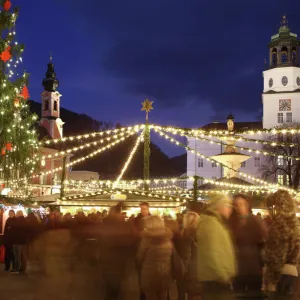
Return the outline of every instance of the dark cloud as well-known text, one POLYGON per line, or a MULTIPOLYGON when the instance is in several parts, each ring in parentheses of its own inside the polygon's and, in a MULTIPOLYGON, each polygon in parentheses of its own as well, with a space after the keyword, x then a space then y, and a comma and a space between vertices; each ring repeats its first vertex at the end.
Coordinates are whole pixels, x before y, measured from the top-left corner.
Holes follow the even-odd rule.
MULTIPOLYGON (((287 9, 282 9, 280 5, 274 5, 274 1, 264 1, 259 10, 253 1, 249 4, 238 1, 212 1, 170 2, 154 0, 151 5, 144 5, 133 1, 129 7, 122 7, 116 11, 112 18, 107 30, 119 38, 102 58, 102 68, 108 75, 124 80, 122 92, 128 93, 132 95, 144 95, 157 99, 159 105, 180 105, 189 97, 210 101, 214 108, 224 108, 233 109, 237 107, 246 110, 258 111, 261 104, 262 78, 261 74, 264 68, 264 59, 267 54, 267 44, 271 35, 276 31, 281 16, 287 9)), ((299 19, 293 19, 293 28, 300 27, 299 19)), ((105 8, 111 12, 112 5, 105 8)))
POLYGON ((94 117, 129 123, 140 119, 139 102, 147 96, 155 100, 155 106, 160 113, 157 121, 167 122, 163 112, 173 123, 177 118, 181 125, 190 124, 192 118, 201 125, 211 118, 223 119, 229 111, 247 117, 258 115, 261 108, 262 74, 264 67, 264 60, 268 54, 267 45, 271 36, 277 30, 282 14, 287 14, 292 31, 300 33, 300 1, 258 0, 247 1, 233 0, 180 0, 176 1, 164 0, 143 1, 139 0, 112 0, 108 1, 56 0, 50 5, 28 1, 26 5, 20 0, 15 0, 21 7, 19 30, 20 36, 27 46, 25 60, 26 68, 32 73, 31 90, 36 100, 41 90, 41 80, 45 71, 49 51, 53 52, 58 76, 61 81, 62 105, 76 111, 90 114, 94 117), (205 112, 205 118, 201 117, 205 112))

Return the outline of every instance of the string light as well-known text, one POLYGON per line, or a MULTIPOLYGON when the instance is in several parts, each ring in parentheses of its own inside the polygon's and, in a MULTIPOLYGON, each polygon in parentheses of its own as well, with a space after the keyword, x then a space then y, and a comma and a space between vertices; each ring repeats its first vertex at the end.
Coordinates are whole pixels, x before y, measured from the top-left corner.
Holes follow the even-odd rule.
MULTIPOLYGON (((222 181, 218 181, 213 179, 209 179, 198 175, 198 179, 204 181, 204 183, 208 183, 213 184, 219 186, 225 186, 230 188, 234 188, 236 190, 270 190, 270 188, 260 185, 248 185, 236 184, 222 181)), ((75 180, 69 180, 65 182, 65 186, 71 186, 75 187, 79 189, 98 189, 104 186, 112 186, 113 182, 109 180, 99 181, 95 180, 90 182, 79 181, 75 180)), ((156 179, 148 180, 146 184, 158 184, 168 185, 163 187, 161 186, 155 188, 150 186, 150 190, 160 189, 167 188, 175 187, 176 188, 181 188, 176 185, 176 181, 189 180, 193 181, 194 177, 190 176, 188 177, 156 179)), ((119 186, 123 185, 128 187, 130 190, 130 186, 136 186, 134 185, 142 186, 144 183, 143 179, 138 179, 134 180, 120 180, 119 186)), ((186 192, 189 190, 182 189, 186 192)), ((273 187, 271 191, 275 190, 273 187)))
MULTIPOLYGON (((74 165, 82 162, 100 153, 112 148, 114 146, 128 138, 134 134, 134 132, 132 132, 125 136, 111 143, 110 143, 103 147, 97 150, 92 152, 85 156, 75 160, 71 162, 66 164, 66 167, 70 167, 74 165)), ((45 175, 52 174, 63 169, 63 167, 59 167, 51 170, 45 171, 38 174, 35 174, 30 177, 32 178, 37 178, 42 175, 45 175)))
MULTIPOLYGON (((282 128, 284 129, 276 128, 269 129, 253 130, 240 130, 232 132, 230 132, 227 130, 208 130, 200 129, 184 128, 185 133, 186 132, 188 132, 194 135, 194 134, 199 135, 210 135, 208 136, 217 135, 230 135, 234 134, 255 135, 259 135, 270 134, 270 133, 275 135, 278 134, 296 134, 300 133, 300 127, 299 129, 291 128, 282 128)), ((151 124, 151 126, 157 126, 162 128, 160 129, 171 129, 176 131, 181 130, 183 130, 184 129, 180 128, 169 126, 160 126, 155 124, 151 124)))
MULTIPOLYGON (((241 141, 272 146, 273 147, 279 146, 283 146, 294 147, 298 145, 297 143, 288 142, 272 141, 263 140, 257 139, 252 139, 239 135, 243 133, 231 132, 226 131, 224 135, 223 133, 222 135, 220 131, 215 131, 203 132, 198 130, 190 129, 191 130, 164 126, 152 125, 153 128, 156 127, 161 130, 168 131, 166 132, 170 132, 173 134, 177 134, 181 133, 182 135, 194 137, 197 136, 201 138, 206 137, 212 138, 213 137, 217 138, 221 138, 225 140, 228 139, 232 140, 241 141)), ((258 132, 255 133, 251 131, 251 134, 258 134, 258 132)), ((298 133, 293 131, 293 130, 294 129, 290 130, 296 133, 298 133)))
POLYGON ((92 137, 96 137, 98 136, 115 134, 121 132, 126 132, 126 131, 130 132, 133 130, 137 132, 144 128, 145 126, 143 123, 142 125, 138 125, 126 127, 115 129, 110 130, 93 132, 91 133, 65 137, 58 139, 53 139, 40 142, 40 145, 48 145, 54 143, 54 144, 63 142, 68 141, 77 141, 87 139, 92 137))
POLYGON ((218 162, 215 160, 206 156, 190 147, 183 144, 159 130, 155 127, 154 126, 154 130, 167 140, 171 141, 177 145, 184 147, 187 151, 190 151, 200 157, 210 162, 214 162, 217 164, 215 165, 220 165, 225 168, 227 168, 233 170, 239 174, 241 176, 245 178, 259 183, 267 186, 271 189, 274 189, 283 188, 293 193, 295 192, 294 190, 283 187, 278 184, 274 185, 248 174, 238 171, 235 169, 218 162))
MULTIPOLYGON (((179 201, 184 202, 186 202, 186 200, 192 200, 192 198, 180 197, 168 196, 149 191, 149 192, 144 191, 128 190, 119 190, 119 192, 126 194, 132 194, 142 196, 148 196, 146 197, 156 198, 164 200, 171 200, 179 202, 179 201)), ((79 199, 90 197, 98 196, 104 194, 113 194, 117 191, 113 190, 99 190, 101 191, 70 196, 59 198, 58 198, 56 202, 59 206, 59 204, 66 203, 65 201, 79 199)), ((76 204, 78 205, 79 204, 75 202, 72 204, 76 204)), ((84 205, 84 202, 83 204, 80 205, 84 205)))
POLYGON ((98 141, 94 141, 80 146, 75 146, 75 147, 56 152, 57 153, 45 155, 41 156, 40 157, 35 154, 33 160, 37 161, 54 158, 55 157, 64 156, 68 154, 72 154, 75 152, 77 152, 86 148, 89 148, 93 146, 98 146, 96 145, 102 144, 106 141, 109 141, 113 139, 118 139, 119 136, 122 136, 121 137, 127 134, 128 133, 133 133, 136 131, 133 129, 129 130, 125 132, 118 133, 110 137, 107 137, 102 139, 98 141))
POLYGON ((116 187, 123 176, 132 160, 133 157, 136 152, 139 145, 143 136, 140 134, 137 139, 135 144, 132 150, 129 155, 129 156, 120 173, 118 177, 113 186, 116 187))
MULTIPOLYGON (((286 154, 278 154, 267 151, 255 149, 247 147, 243 147, 236 145, 232 146, 239 149, 240 149, 243 151, 248 151, 249 153, 253 153, 259 155, 259 154, 262 155, 267 156, 265 155, 276 157, 280 157, 288 159, 293 159, 297 161, 300 160, 300 157, 291 156, 286 154)), ((211 144, 214 144, 227 146, 229 144, 224 144, 223 142, 215 141, 203 137, 193 136, 187 135, 177 130, 177 132, 175 132, 181 136, 188 138, 194 138, 194 139, 207 142, 211 144)), ((165 131, 170 132, 170 131, 170 129, 165 129, 165 131)), ((239 139, 232 137, 233 139, 239 140, 239 139)), ((171 131, 172 134, 174 132, 172 131, 171 131)), ((229 138, 230 140, 231 138, 231 137, 229 138)), ((272 144, 274 143, 272 142, 271 142, 272 144)))

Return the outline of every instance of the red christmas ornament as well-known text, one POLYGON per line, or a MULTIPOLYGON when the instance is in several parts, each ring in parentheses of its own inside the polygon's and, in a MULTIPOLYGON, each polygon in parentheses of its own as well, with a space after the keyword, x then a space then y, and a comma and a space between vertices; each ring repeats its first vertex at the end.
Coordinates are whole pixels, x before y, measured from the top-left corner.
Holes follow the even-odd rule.
POLYGON ((8 151, 12 151, 12 144, 10 143, 6 143, 6 150, 8 151))
POLYGON ((11 47, 9 46, 1 53, 0 57, 1 55, 1 60, 5 62, 9 60, 10 60, 11 56, 10 49, 11 51, 11 47))
POLYGON ((5 183, 4 183, 1 185, 3 189, 4 187, 5 189, 5 183))
POLYGON ((9 9, 10 9, 12 5, 10 1, 11 0, 6 0, 3 6, 3 7, 5 11, 9 11, 9 9))
POLYGON ((30 95, 29 96, 29 92, 27 86, 25 85, 22 90, 21 94, 20 94, 26 101, 28 99, 30 95))
POLYGON ((2 148, 1 153, 2 156, 4 156, 6 151, 5 148, 2 148))

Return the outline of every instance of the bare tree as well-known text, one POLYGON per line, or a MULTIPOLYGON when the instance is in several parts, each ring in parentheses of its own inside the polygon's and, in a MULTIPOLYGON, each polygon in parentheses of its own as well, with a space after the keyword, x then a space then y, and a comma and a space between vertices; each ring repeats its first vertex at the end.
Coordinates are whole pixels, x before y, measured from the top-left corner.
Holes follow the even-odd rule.
MULTIPOLYGON (((292 188, 297 189, 300 183, 300 160, 295 158, 300 158, 300 133, 293 133, 295 134, 287 133, 278 133, 276 134, 270 133, 266 140, 270 142, 274 142, 274 145, 270 144, 270 143, 263 145, 263 150, 276 154, 278 156, 266 156, 263 161, 263 163, 260 170, 264 178, 277 182, 278 176, 281 175, 282 183, 292 188)), ((288 123, 276 128, 276 129, 280 130, 285 129, 295 129, 295 131, 300 132, 300 123, 294 123, 288 123)))

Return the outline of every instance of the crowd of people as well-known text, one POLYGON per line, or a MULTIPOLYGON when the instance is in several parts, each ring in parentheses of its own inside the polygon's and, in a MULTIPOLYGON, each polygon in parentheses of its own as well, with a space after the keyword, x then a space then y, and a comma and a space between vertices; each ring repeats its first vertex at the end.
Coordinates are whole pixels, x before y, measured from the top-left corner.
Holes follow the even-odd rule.
POLYGON ((119 203, 107 213, 97 213, 85 216, 82 212, 73 217, 69 214, 63 215, 56 211, 43 219, 31 212, 25 219, 21 211, 10 211, 4 232, 5 258, 5 271, 26 273, 27 261, 34 260, 38 261, 41 274, 46 275, 47 281, 56 277, 55 286, 70 292, 81 285, 85 291, 82 299, 92 299, 87 294, 87 287, 82 285, 82 275, 91 273, 92 267, 98 271, 91 276, 102 278, 94 288, 94 296, 100 299, 111 300, 123 299, 140 300, 210 300, 253 299, 294 300, 298 299, 298 271, 300 247, 300 237, 295 202, 291 195, 285 190, 280 190, 268 196, 274 205, 272 218, 263 219, 252 214, 251 199, 248 195, 238 194, 231 197, 224 195, 218 195, 212 199, 207 207, 193 206, 183 214, 177 214, 177 220, 151 215, 148 202, 141 203, 141 213, 136 217, 126 218, 124 203, 119 203), (74 277, 74 274, 81 274, 80 279, 74 277), (90 269, 78 266, 91 265, 90 269))

